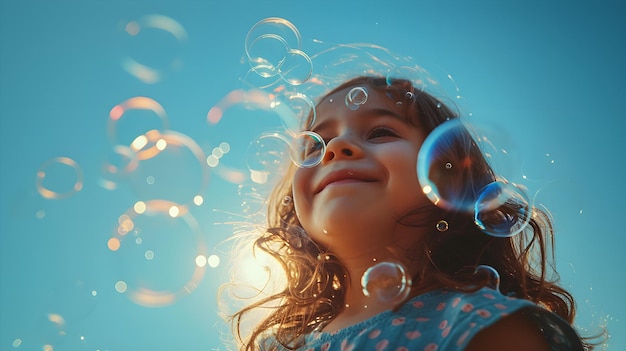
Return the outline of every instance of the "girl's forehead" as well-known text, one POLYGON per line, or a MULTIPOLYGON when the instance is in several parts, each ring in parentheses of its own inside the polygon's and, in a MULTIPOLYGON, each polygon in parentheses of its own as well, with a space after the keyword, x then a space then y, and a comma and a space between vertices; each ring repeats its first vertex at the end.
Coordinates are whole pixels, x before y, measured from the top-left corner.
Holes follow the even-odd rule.
POLYGON ((405 112, 405 108, 402 101, 396 101, 393 96, 387 93, 384 88, 377 87, 373 87, 367 84, 361 84, 347 87, 327 95, 319 101, 316 107, 316 123, 321 119, 332 117, 337 117, 349 114, 361 114, 376 110, 376 111, 387 110, 395 115, 404 116, 405 112))

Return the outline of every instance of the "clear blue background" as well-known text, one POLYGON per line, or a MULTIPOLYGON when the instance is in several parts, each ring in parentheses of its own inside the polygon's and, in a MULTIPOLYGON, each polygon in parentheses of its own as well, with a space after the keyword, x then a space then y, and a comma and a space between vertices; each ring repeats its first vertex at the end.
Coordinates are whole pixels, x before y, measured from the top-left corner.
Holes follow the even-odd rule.
MULTIPOLYGON (((66 338, 55 350, 224 350, 228 330, 217 315, 216 290, 226 278, 228 265, 224 241, 230 234, 228 225, 215 224, 233 219, 212 210, 241 211, 236 188, 213 175, 205 192, 205 204, 193 210, 210 252, 223 258, 218 268, 209 268, 195 292, 165 307, 149 308, 136 305, 113 287, 133 262, 120 262, 105 245, 120 216, 138 199, 124 189, 108 190, 99 185, 101 167, 112 149, 106 133, 108 114, 113 106, 133 96, 147 96, 159 102, 167 111, 171 129, 189 136, 205 148, 212 136, 205 119, 209 109, 231 90, 239 88, 247 66, 241 63, 245 36, 250 27, 265 17, 284 17, 296 25, 302 34, 304 52, 313 47, 313 38, 332 43, 372 42, 413 58, 440 78, 450 73, 463 95, 463 105, 478 124, 494 127, 497 142, 505 144, 511 155, 508 169, 513 177, 534 172, 542 176, 527 185, 532 192, 554 179, 539 198, 556 217, 556 261, 562 283, 576 295, 579 309, 577 325, 590 333, 609 328, 608 350, 626 350, 625 330, 626 306, 623 301, 626 236, 623 222, 625 208, 623 123, 626 73, 626 5, 619 1, 372 1, 128 1, 110 0, 59 1, 3 0, 0 4, 0 189, 2 213, 0 239, 0 350, 39 350, 52 337, 47 314, 59 313, 67 315, 66 338), (124 24, 152 13, 171 17, 184 26, 189 39, 167 48, 156 48, 156 54, 137 52, 125 45, 124 24), (44 200, 36 191, 37 171, 47 160, 63 155, 77 161, 85 175, 83 190, 66 199, 44 200), (183 62, 179 70, 170 70, 157 84, 144 84, 122 69, 120 59, 131 54, 153 59, 161 66, 158 55, 171 55, 183 62)), ((242 125, 231 133, 246 133, 247 125, 242 125)))

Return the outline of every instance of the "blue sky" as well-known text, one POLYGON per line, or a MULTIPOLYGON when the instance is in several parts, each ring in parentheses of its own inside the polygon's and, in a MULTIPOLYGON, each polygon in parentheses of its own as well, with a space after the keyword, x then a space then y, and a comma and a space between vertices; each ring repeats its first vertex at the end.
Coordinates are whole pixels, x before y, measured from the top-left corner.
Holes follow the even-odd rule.
MULTIPOLYGON (((221 177, 228 168, 211 169, 206 182, 193 145, 210 155, 223 137, 233 138, 233 149, 221 163, 236 170, 245 168, 245 144, 269 126, 257 123, 253 112, 229 109, 217 125, 207 123, 206 114, 230 92, 241 87, 248 65, 242 62, 246 32, 265 17, 282 17, 292 22, 301 33, 302 50, 310 54, 320 49, 313 39, 329 43, 373 43, 410 57, 450 86, 449 73, 463 98, 459 102, 472 121, 510 153, 500 161, 512 180, 523 181, 541 204, 548 206, 556 220, 556 262, 563 284, 577 297, 579 312, 577 324, 593 333, 605 325, 611 334, 608 350, 626 349, 623 328, 626 310, 622 301, 625 234, 622 222, 625 195, 622 135, 626 50, 624 44, 626 6, 617 1, 378 1, 306 2, 284 1, 64 1, 4 1, 0 5, 0 194, 1 198, 0 267, 0 349, 40 349, 45 343, 56 343, 56 350, 225 350, 222 333, 228 332, 217 315, 216 289, 226 278, 228 244, 223 243, 232 228, 224 223, 238 217, 226 213, 255 208, 254 200, 241 207, 243 190, 221 177), (184 195, 201 191, 205 201, 175 223, 143 223, 145 230, 155 233, 169 225, 185 235, 184 240, 167 239, 154 245, 223 259, 216 268, 207 266, 202 279, 182 278, 194 273, 172 257, 158 270, 148 267, 131 252, 120 255, 106 246, 124 215, 141 198, 160 215, 167 204, 149 200, 166 194, 178 185, 184 195), (148 166, 111 190, 103 181, 103 163, 121 161, 110 140, 126 137, 136 128, 159 128, 166 119, 171 132, 169 143, 181 156, 148 166), (198 285, 191 294, 175 295, 172 302, 160 307, 144 307, 116 290, 116 282, 126 279, 131 288, 146 284, 173 291, 189 281, 198 285), (130 41, 127 25, 133 21, 145 26, 146 15, 166 16, 181 25, 187 38, 159 37, 130 41), (118 122, 110 132, 110 110, 136 96, 151 98, 151 112, 131 111, 139 126, 118 122), (130 57, 162 70, 162 77, 154 83, 143 82, 123 68, 123 60, 130 57), (40 185, 56 191, 58 199, 45 199, 37 189, 39 170, 47 172, 40 185), (163 182, 147 187, 145 177, 153 169, 164 169, 163 182), (50 314, 64 315, 66 337, 58 337, 59 322, 50 314), (160 104, 167 118, 153 113, 160 104), (78 168, 82 173, 82 182, 76 182, 78 168)), ((138 226, 146 215, 134 219, 138 226)))

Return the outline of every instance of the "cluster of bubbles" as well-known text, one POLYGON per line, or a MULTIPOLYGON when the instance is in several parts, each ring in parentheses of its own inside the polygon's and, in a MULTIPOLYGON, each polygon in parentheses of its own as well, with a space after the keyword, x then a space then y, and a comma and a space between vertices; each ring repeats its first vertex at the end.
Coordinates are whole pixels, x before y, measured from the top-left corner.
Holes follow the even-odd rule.
MULTIPOLYGON (((153 307, 168 305, 193 292, 202 280, 207 267, 216 267, 219 263, 219 257, 209 254, 201 227, 192 214, 192 209, 203 205, 208 184, 210 166, 230 151, 228 144, 217 145, 208 153, 195 140, 187 135, 171 129, 168 115, 164 107, 154 99, 144 96, 134 96, 115 105, 109 112, 107 132, 111 147, 110 154, 102 166, 100 184, 106 190, 129 190, 135 198, 126 211, 118 216, 106 245, 119 266, 118 280, 114 282, 114 289, 139 305, 153 307)), ((173 19, 162 15, 149 15, 125 23, 124 32, 136 42, 147 46, 154 45, 164 49, 164 38, 172 38, 176 47, 185 41, 187 35, 183 26, 173 19)), ((155 63, 146 61, 152 56, 138 57, 130 52, 121 64, 131 75, 144 83, 152 84, 162 80, 163 74, 181 65, 180 57, 168 55, 168 62, 155 63)), ((148 49, 144 48, 138 52, 145 54, 148 49)))
POLYGON ((524 187, 501 179, 489 180, 483 185, 476 188, 469 187, 468 183, 462 180, 471 179, 478 182, 478 176, 472 173, 476 169, 480 172, 486 173, 486 157, 478 150, 474 140, 480 140, 469 134, 470 130, 460 118, 444 122, 428 135, 419 151, 417 163, 417 174, 424 193, 435 204, 447 210, 461 211, 467 213, 473 213, 475 224, 486 234, 497 237, 511 237, 523 231, 529 223, 532 215, 532 203, 524 187))
POLYGON ((302 39, 297 27, 285 19, 273 17, 264 19, 255 24, 249 31, 245 39, 245 54, 251 68, 248 75, 252 82, 255 75, 260 79, 265 79, 273 82, 280 80, 291 85, 301 85, 311 77, 313 68, 311 58, 302 49, 302 39))
MULTIPOLYGON (((312 96, 322 96, 335 86, 351 78, 361 75, 384 75, 390 85, 395 78, 410 80, 414 89, 402 98, 411 100, 415 94, 426 90, 449 108, 456 109, 462 96, 451 75, 446 74, 448 86, 444 87, 423 68, 415 65, 410 58, 399 57, 382 47, 369 44, 335 44, 328 46, 318 39, 313 43, 323 47, 310 57, 302 50, 300 33, 292 23, 280 18, 269 18, 256 23, 247 34, 245 45, 245 59, 250 67, 242 81, 246 91, 235 93, 216 105, 209 122, 219 120, 222 111, 236 103, 254 104, 257 110, 274 112, 273 118, 280 121, 279 128, 261 133, 249 145, 246 155, 248 169, 254 182, 261 184, 267 182, 270 174, 287 160, 299 167, 314 167, 322 161, 326 151, 326 143, 319 134, 307 130, 317 118, 312 96), (295 108, 291 103, 292 99, 299 103, 295 108), (293 72, 299 72, 299 78, 294 78, 293 72)), ((492 155, 472 146, 490 146, 490 140, 470 134, 471 130, 464 120, 455 118, 443 123, 428 136, 420 150, 417 162, 419 181, 425 194, 434 204, 448 210, 473 213, 475 225, 488 235, 499 237, 511 237, 523 231, 529 223, 532 215, 532 205, 524 187, 498 177, 490 180, 476 189, 468 189, 458 180, 467 179, 468 173, 483 159, 489 162, 492 155)), ((405 267, 397 260, 385 260, 375 264, 362 275, 363 294, 384 303, 393 305, 405 299, 411 288, 411 280, 405 267)), ((368 87, 358 86, 349 90, 344 98, 345 108, 355 111, 368 102, 368 87)), ((446 232, 450 224, 444 219, 436 224, 437 231, 446 232)), ((480 267, 475 274, 480 275, 490 268, 480 267)))

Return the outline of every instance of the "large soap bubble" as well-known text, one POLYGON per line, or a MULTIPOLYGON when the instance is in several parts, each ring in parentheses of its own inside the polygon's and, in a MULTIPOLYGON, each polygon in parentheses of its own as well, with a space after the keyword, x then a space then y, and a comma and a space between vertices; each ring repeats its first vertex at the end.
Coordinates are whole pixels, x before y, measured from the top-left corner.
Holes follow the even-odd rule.
POLYGON ((434 204, 447 210, 463 211, 469 213, 473 211, 478 192, 485 184, 480 185, 480 180, 474 178, 474 169, 484 163, 482 156, 470 133, 462 121, 458 119, 452 119, 440 125, 431 132, 425 140, 418 154, 417 167, 418 178, 424 193, 434 204), (469 179, 478 184, 469 184, 469 179))

